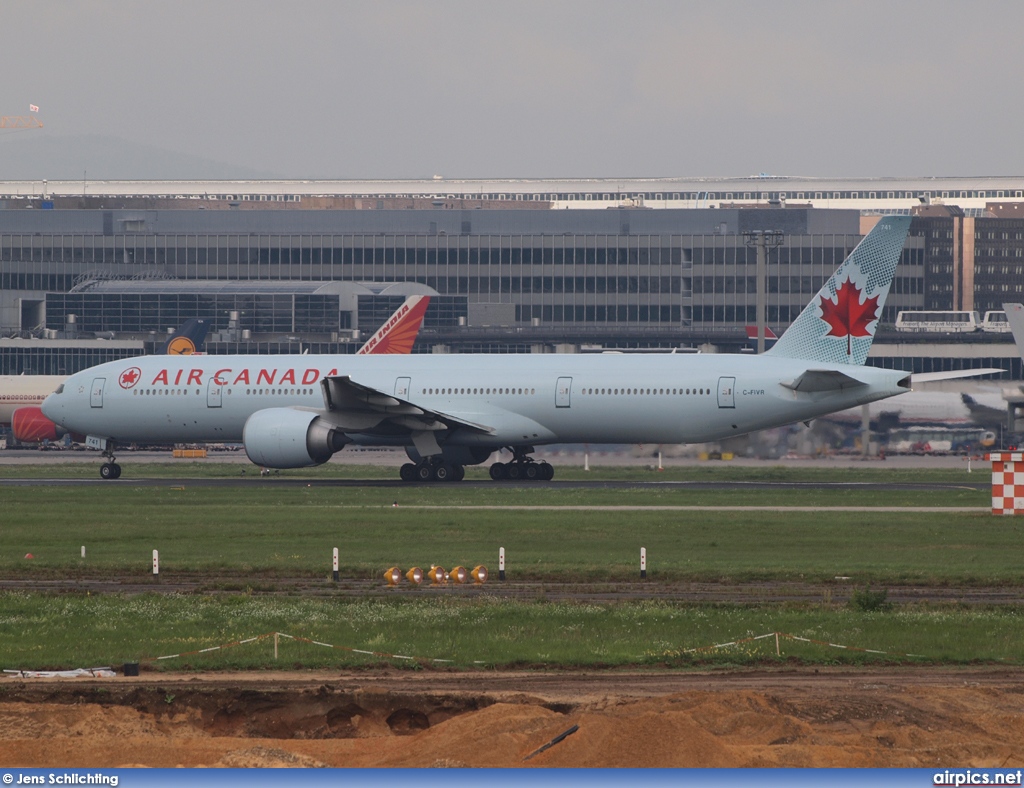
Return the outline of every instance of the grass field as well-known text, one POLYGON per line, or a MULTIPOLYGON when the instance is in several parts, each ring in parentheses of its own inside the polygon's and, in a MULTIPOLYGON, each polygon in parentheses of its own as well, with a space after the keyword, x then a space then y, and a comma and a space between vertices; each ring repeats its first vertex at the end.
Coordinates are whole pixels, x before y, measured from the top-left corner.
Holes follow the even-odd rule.
MULTIPOLYGON (((326 576, 334 547, 339 548, 343 575, 356 578, 378 577, 387 566, 495 565, 499 547, 506 548, 511 576, 523 579, 634 579, 641 547, 647 548, 650 577, 660 580, 828 580, 839 574, 877 583, 1015 583, 1020 578, 1022 523, 985 514, 989 493, 952 484, 940 490, 882 491, 847 489, 718 490, 638 487, 618 489, 437 485, 401 487, 331 487, 311 477, 309 483, 284 486, 255 478, 233 487, 190 487, 187 482, 160 487, 109 485, 0 488, 0 570, 10 576, 45 576, 64 572, 96 575, 149 573, 153 548, 159 550, 163 571, 203 571, 233 576, 326 576), (980 512, 944 512, 700 511, 659 510, 656 506, 977 506, 980 512), (556 508, 513 509, 465 508, 525 505, 556 508), (582 509, 578 507, 629 506, 630 510, 582 509)), ((850 471, 812 474, 822 482, 851 478, 850 471)), ((781 481, 802 481, 807 474, 792 472, 781 481)), ((929 474, 916 471, 907 481, 928 479, 929 474)))
POLYGON ((446 598, 362 601, 240 596, 50 596, 31 594, 0 594, 0 664, 6 669, 65 669, 138 661, 165 670, 354 667, 385 663, 403 667, 676 666, 769 663, 797 660, 813 664, 1022 662, 1021 610, 908 610, 885 612, 862 612, 834 607, 744 607, 682 606, 660 602, 632 602, 605 605, 500 601, 489 597, 471 601, 446 598), (278 631, 335 647, 282 639, 278 659, 274 660, 271 639, 200 654, 195 651, 278 631), (776 656, 774 637, 715 650, 704 647, 778 631, 820 643, 781 639, 782 655, 776 656), (182 657, 157 661, 152 658, 178 654, 182 657), (854 647, 839 650, 824 643, 854 647), (889 653, 864 653, 856 647, 889 653), (378 654, 354 653, 353 648, 378 654))
MULTIPOLYGON (((332 487, 319 472, 288 475, 301 484, 269 484, 257 477, 233 487, 190 486, 186 477, 232 467, 212 464, 192 471, 171 464, 133 467, 132 472, 172 480, 164 487, 122 485, 0 487, 0 573, 7 578, 147 576, 153 548, 160 550, 163 577, 198 572, 229 587, 273 587, 277 577, 329 578, 332 547, 340 548, 342 577, 377 580, 386 567, 487 564, 495 574, 498 547, 507 550, 509 581, 635 580, 640 547, 647 547, 649 582, 777 580, 828 581, 841 574, 856 584, 1021 585, 1023 521, 973 512, 824 512, 826 506, 988 506, 989 492, 960 486, 966 473, 911 471, 883 474, 889 481, 944 483, 946 488, 921 491, 700 489, 592 488, 432 485, 404 487, 332 487), (678 511, 651 506, 811 506, 811 511, 678 511), (631 510, 579 510, 581 506, 631 506, 631 510), (458 507, 525 506, 552 508, 503 509, 458 507)), ((879 661, 1024 661, 1020 627, 1023 611, 1010 607, 989 610, 915 607, 865 612, 823 603, 808 605, 712 606, 643 601, 596 604, 509 601, 490 596, 485 588, 471 599, 428 588, 415 598, 366 599, 244 595, 107 595, 15 593, 0 595, 0 665, 5 668, 80 667, 191 651, 275 631, 345 647, 334 649, 286 640, 275 663, 268 641, 157 663, 161 668, 255 668, 376 664, 429 665, 432 659, 452 660, 454 665, 635 665, 748 664, 793 659, 817 663, 879 661), (685 654, 692 649, 774 631, 891 653, 882 656, 786 640, 779 658, 772 638, 716 651, 685 654), (426 662, 352 653, 345 648, 414 656, 426 662)), ((876 471, 721 468, 668 470, 656 478, 788 482, 877 481, 876 471)), ((601 468, 600 477, 650 481, 651 472, 601 468)), ((13 466, 30 476, 67 478, 64 468, 13 466)))

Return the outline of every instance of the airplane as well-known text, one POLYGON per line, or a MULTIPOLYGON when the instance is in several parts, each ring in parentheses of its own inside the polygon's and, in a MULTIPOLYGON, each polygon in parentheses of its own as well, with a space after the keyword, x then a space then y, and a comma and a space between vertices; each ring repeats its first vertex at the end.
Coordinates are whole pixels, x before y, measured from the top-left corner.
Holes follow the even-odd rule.
MULTIPOLYGON (((45 397, 63 382, 67 376, 20 375, 0 377, 0 425, 9 425, 15 439, 23 444, 58 440, 68 433, 45 417, 39 407, 45 397)), ((358 354, 375 353, 411 353, 431 296, 415 295, 408 297, 373 336, 359 349, 358 354)), ((209 329, 207 320, 192 317, 172 334, 162 348, 162 355, 202 355, 202 348, 209 329)))
POLYGON ((163 356, 109 362, 75 374, 43 402, 44 414, 67 429, 87 435, 86 445, 102 451, 101 478, 118 479, 117 446, 132 442, 241 441, 251 461, 267 468, 299 468, 320 465, 348 444, 402 446, 411 460, 399 469, 403 481, 461 480, 466 465, 484 463, 496 449, 511 449, 513 460, 490 465, 491 479, 551 480, 555 469, 530 457, 537 445, 556 443, 690 443, 710 441, 810 419, 909 391, 914 379, 934 380, 983 374, 979 370, 920 374, 863 366, 910 226, 910 216, 887 216, 877 223, 768 352, 758 355, 679 354, 415 355, 400 359, 370 355, 210 356, 180 359, 163 356))

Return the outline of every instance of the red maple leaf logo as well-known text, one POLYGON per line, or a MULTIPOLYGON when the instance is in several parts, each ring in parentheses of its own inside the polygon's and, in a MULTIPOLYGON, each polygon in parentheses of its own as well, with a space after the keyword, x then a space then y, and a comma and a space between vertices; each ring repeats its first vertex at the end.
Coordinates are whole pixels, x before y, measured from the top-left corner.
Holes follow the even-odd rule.
POLYGON ((141 374, 141 370, 137 367, 132 367, 122 372, 119 378, 119 383, 122 388, 131 388, 139 381, 141 374))
POLYGON ((830 328, 826 336, 847 337, 847 354, 851 355, 851 338, 855 336, 862 337, 872 335, 867 326, 877 318, 879 296, 868 298, 861 303, 860 298, 864 292, 848 279, 837 288, 836 301, 823 297, 820 304, 822 312, 821 319, 827 323, 830 328))

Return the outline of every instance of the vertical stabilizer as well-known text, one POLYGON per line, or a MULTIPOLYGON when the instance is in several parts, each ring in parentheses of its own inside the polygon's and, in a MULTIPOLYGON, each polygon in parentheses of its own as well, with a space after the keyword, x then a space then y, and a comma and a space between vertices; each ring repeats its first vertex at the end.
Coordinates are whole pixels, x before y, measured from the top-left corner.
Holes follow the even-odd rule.
POLYGON ((190 318, 169 337, 163 348, 162 353, 169 355, 184 355, 201 354, 203 350, 203 344, 209 329, 206 319, 190 318))
POLYGON ((431 296, 415 295, 408 298, 373 336, 358 350, 356 354, 407 354, 411 353, 431 296))
POLYGON ((852 252, 767 354, 825 363, 863 365, 866 359, 909 229, 911 216, 884 216, 852 252))
POLYGON ((1024 305, 1017 303, 1005 303, 1003 306, 1018 352, 1024 357, 1024 305))

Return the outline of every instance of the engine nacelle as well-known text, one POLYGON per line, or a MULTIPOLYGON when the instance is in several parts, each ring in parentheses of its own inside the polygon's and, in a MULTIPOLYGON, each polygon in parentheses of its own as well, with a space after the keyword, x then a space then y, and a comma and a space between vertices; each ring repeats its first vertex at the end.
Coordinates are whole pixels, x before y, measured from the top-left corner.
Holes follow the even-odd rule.
POLYGON ((20 442, 30 443, 46 441, 56 441, 65 435, 66 431, 47 418, 38 407, 27 407, 17 408, 13 413, 11 427, 14 438, 20 442))
POLYGON ((272 468, 301 468, 322 464, 349 442, 348 438, 316 413, 287 408, 269 408, 254 413, 247 419, 243 431, 243 444, 247 455, 254 464, 272 468))

